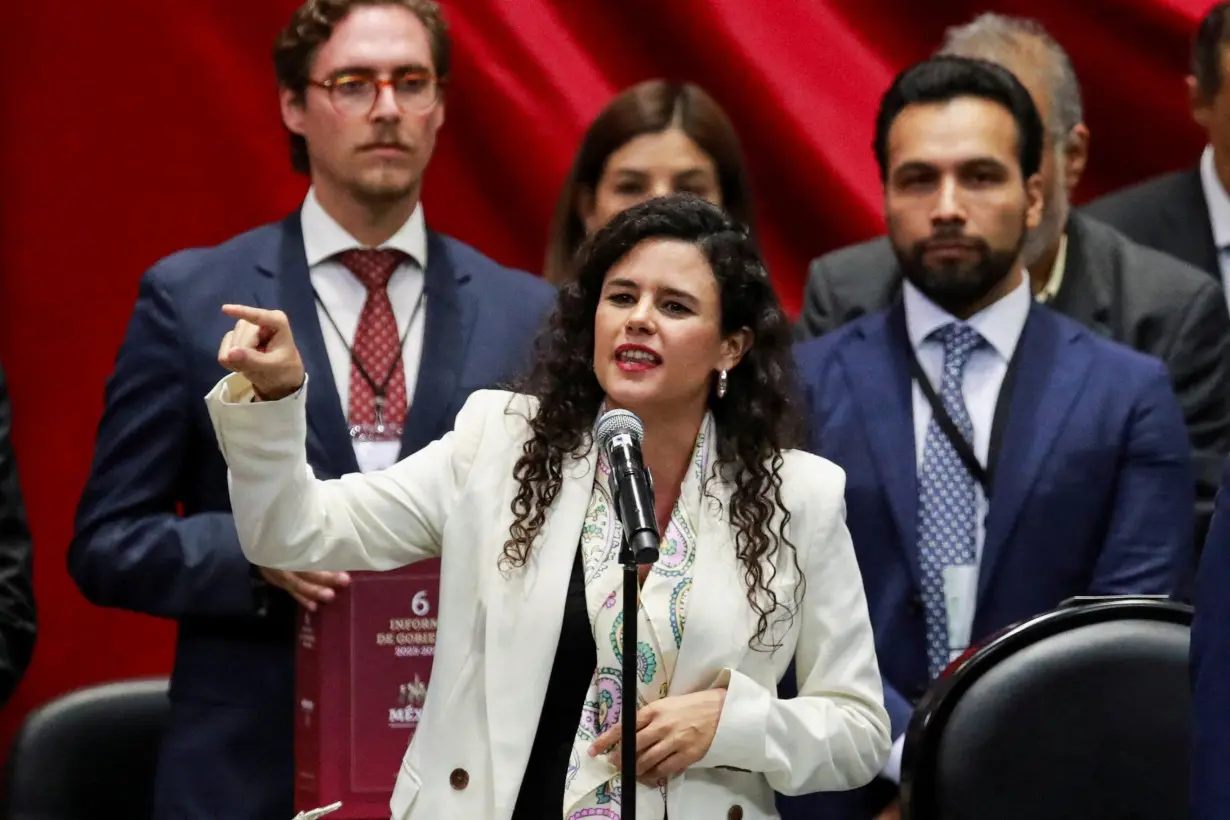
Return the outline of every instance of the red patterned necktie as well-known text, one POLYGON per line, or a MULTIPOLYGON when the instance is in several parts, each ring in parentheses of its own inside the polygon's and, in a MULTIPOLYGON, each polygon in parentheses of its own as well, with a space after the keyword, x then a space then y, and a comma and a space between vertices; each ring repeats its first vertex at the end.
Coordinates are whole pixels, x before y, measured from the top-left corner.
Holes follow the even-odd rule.
POLYGON ((367 289, 368 294, 361 312, 352 347, 348 420, 352 428, 359 427, 367 440, 396 440, 400 438, 407 410, 407 399, 401 341, 387 286, 394 271, 408 257, 401 250, 348 250, 339 256, 340 260, 367 289))

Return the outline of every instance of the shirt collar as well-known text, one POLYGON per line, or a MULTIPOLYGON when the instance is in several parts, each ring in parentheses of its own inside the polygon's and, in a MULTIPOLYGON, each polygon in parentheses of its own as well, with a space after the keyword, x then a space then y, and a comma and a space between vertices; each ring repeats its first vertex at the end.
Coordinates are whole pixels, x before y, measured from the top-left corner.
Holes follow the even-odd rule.
MULTIPOLYGON (((978 332, 1005 361, 1011 360, 1028 316, 1033 299, 1028 276, 1022 272, 1021 281, 1011 292, 972 316, 964 323, 978 332)), ((934 331, 948 324, 960 321, 928 299, 911 282, 905 281, 903 291, 907 331, 912 346, 917 352, 934 331)))
MULTIPOLYGON (((301 209, 301 220, 306 258, 309 267, 313 267, 345 251, 364 247, 324 210, 316 196, 314 186, 309 189, 301 209)), ((381 243, 380 247, 402 251, 411 257, 424 270, 427 263, 427 238, 422 204, 419 203, 409 218, 388 241, 381 243)))
POLYGON ((1037 295, 1037 301, 1044 303, 1052 303, 1057 296, 1063 281, 1066 265, 1067 236, 1065 232, 1060 238, 1059 248, 1051 270, 1050 275, 1045 286, 1037 295))
POLYGON ((1210 145, 1205 148, 1200 161, 1200 179, 1209 215, 1215 245, 1219 250, 1230 246, 1230 197, 1218 176, 1215 169, 1213 149, 1210 145))

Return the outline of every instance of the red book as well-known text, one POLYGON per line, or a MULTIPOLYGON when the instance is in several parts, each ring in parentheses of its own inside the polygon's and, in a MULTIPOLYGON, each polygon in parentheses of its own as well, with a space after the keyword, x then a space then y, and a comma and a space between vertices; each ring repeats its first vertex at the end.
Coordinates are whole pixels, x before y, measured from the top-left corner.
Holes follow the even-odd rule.
POLYGON ((431 559, 394 572, 351 572, 351 585, 314 613, 300 610, 296 648, 295 812, 305 811, 341 801, 343 807, 328 815, 329 820, 388 820, 390 799, 405 752, 417 725, 434 656, 440 561, 431 559))

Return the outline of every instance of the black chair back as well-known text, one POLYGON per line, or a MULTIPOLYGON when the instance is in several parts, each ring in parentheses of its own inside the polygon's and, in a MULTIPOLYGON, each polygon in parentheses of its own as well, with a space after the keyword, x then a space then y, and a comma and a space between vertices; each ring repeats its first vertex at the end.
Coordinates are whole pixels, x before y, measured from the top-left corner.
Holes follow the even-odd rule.
POLYGON ((169 711, 166 678, 123 681, 94 686, 68 693, 36 709, 26 718, 12 744, 6 764, 2 815, 5 820, 82 820, 114 817, 126 820, 146 820, 152 816, 153 783, 158 751, 169 711))
POLYGON ((1191 607, 1161 599, 1111 599, 1077 602, 1005 630, 949 670, 925 695, 909 725, 903 755, 902 786, 903 817, 913 820, 1188 820, 1188 768, 1191 727, 1188 655, 1191 607))

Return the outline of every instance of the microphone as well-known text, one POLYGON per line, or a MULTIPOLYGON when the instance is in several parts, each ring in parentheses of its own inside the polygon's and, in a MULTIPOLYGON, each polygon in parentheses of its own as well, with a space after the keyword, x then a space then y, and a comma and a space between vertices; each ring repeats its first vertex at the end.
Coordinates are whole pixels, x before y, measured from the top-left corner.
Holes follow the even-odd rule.
POLYGON ((658 559, 660 538, 654 511, 652 477, 644 466, 640 447, 644 432, 643 422, 634 414, 625 410, 612 410, 603 414, 598 423, 596 436, 607 457, 611 470, 610 489, 625 536, 625 542, 636 564, 652 564, 658 559))

